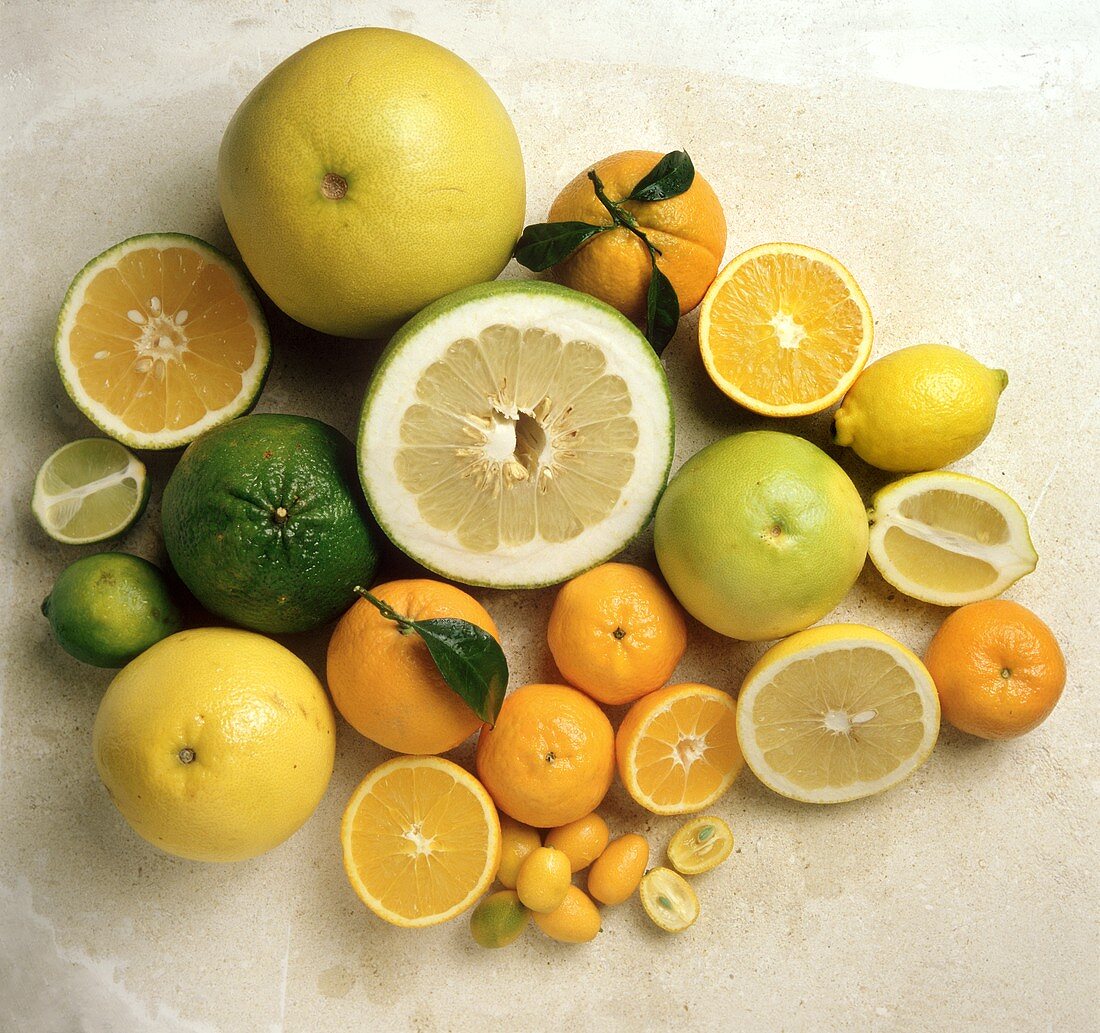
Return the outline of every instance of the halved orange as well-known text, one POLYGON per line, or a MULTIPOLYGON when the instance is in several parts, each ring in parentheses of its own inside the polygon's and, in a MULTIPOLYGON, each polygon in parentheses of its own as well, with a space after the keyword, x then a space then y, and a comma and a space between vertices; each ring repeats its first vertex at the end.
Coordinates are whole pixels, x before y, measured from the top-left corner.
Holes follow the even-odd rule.
POLYGON ((620 777, 635 802, 657 814, 678 814, 701 810, 716 801, 731 785, 744 764, 736 732, 736 703, 727 693, 704 684, 686 683, 662 688, 643 697, 629 709, 616 735, 616 754, 620 777))
POLYGON ((470 908, 486 890, 496 874, 501 858, 501 830, 496 808, 480 781, 457 764, 436 756, 398 756, 376 767, 355 790, 344 812, 340 833, 345 871, 356 894, 376 915, 395 925, 414 929, 447 921, 470 908))
POLYGON ((185 445, 206 430, 247 412, 262 388, 270 360, 270 344, 266 320, 247 281, 230 260, 204 241, 181 234, 165 233, 131 237, 93 259, 75 276, 61 309, 55 340, 55 358, 67 392, 88 418, 109 435, 135 448, 162 449, 185 445))
POLYGON ((703 300, 699 324, 701 356, 712 380, 726 395, 752 411, 773 416, 799 416, 821 411, 840 400, 867 362, 873 341, 873 323, 868 304, 853 277, 841 263, 823 251, 792 243, 775 243, 756 246, 733 259, 719 273, 703 300))

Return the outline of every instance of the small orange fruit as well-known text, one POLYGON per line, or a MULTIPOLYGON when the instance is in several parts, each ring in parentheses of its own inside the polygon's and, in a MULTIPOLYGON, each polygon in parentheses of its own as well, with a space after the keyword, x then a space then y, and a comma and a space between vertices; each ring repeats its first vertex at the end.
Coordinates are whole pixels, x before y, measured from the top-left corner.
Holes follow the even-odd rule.
POLYGON ((497 877, 501 884, 509 889, 515 889, 520 868, 531 853, 542 846, 541 838, 538 831, 501 813, 500 820, 502 835, 502 855, 497 877))
POLYGON ((610 787, 614 771, 614 734, 609 721, 597 705, 579 691, 564 685, 530 684, 507 695, 494 727, 483 726, 475 756, 478 774, 500 809, 519 821, 538 828, 553 828, 584 816, 597 807, 610 787))
POLYGON ((520 902, 531 911, 537 913, 548 913, 557 909, 561 904, 571 883, 571 875, 569 859, 562 851, 546 846, 534 850, 522 864, 517 877, 516 890, 520 902))
POLYGON ((638 886, 645 871, 649 856, 648 842, 639 834, 627 834, 612 842, 592 865, 588 875, 587 885, 589 894, 598 901, 606 905, 613 905, 621 903, 628 899, 638 886))
MULTIPOLYGON (((405 634, 366 600, 360 599, 343 615, 330 640, 327 657, 327 682, 337 709, 358 732, 392 751, 409 754, 435 754, 450 750, 468 738, 479 727, 480 719, 444 680, 421 638, 413 633, 405 634)), ((371 593, 410 619, 459 618, 479 626, 499 640, 499 633, 490 615, 471 596, 448 583, 427 579, 394 581, 373 588, 371 593)))
MULTIPOLYGON (((696 308, 717 273, 726 245, 726 224, 722 207, 712 188, 696 170, 691 188, 676 197, 654 202, 624 201, 623 206, 637 220, 638 228, 660 252, 656 265, 668 278, 676 292, 682 314, 696 308)), ((552 271, 561 284, 597 297, 639 324, 645 319, 647 292, 651 275, 651 259, 644 242, 622 226, 597 234, 552 271)), ((638 150, 618 153, 591 165, 602 181, 607 196, 615 202, 625 198, 662 158, 660 153, 638 150)), ((611 224, 611 218, 596 196, 586 168, 562 190, 553 203, 548 218, 549 222, 580 221, 595 225, 611 224)))
POLYGON ((965 605, 947 617, 930 644, 924 661, 937 687, 943 717, 960 730, 985 739, 1008 739, 1029 732, 1047 718, 1060 698, 1066 681, 1065 657, 1051 629, 1033 612, 1014 602, 1001 598, 965 605))
POLYGON ((600 931, 600 914, 592 900, 581 890, 575 886, 570 885, 562 902, 554 911, 544 914, 535 912, 532 916, 536 924, 547 936, 560 942, 569 943, 582 943, 591 941, 600 931))
POLYGON ((682 609, 657 576, 637 566, 620 563, 606 563, 572 579, 559 590, 550 616, 547 638, 554 660, 565 679, 602 703, 613 705, 631 702, 666 684, 687 647, 687 628, 682 609))
POLYGON ((799 416, 818 412, 839 401, 865 366, 872 346, 873 324, 868 304, 851 274, 833 256, 801 244, 777 243, 757 246, 739 255, 723 268, 706 294, 701 311, 698 331, 702 359, 713 382, 729 397, 752 411, 772 416, 799 416))
POLYGON ((657 814, 679 814, 704 809, 720 797, 733 782, 744 763, 736 732, 736 702, 726 693, 706 685, 688 683, 659 689, 636 702, 624 717, 615 739, 619 775, 634 801, 657 814))
POLYGON ((572 873, 582 870, 602 854, 608 843, 609 831, 607 824, 597 813, 594 812, 567 824, 553 829, 546 835, 545 844, 563 852, 568 857, 572 873))

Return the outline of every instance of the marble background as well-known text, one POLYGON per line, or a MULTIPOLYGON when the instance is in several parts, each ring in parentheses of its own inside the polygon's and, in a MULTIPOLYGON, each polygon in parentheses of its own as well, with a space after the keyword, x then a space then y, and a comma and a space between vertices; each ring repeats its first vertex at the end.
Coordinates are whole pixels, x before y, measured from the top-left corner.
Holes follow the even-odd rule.
MULTIPOLYGON (((29 1033, 219 1033, 322 1030, 663 1029, 683 1025, 775 1030, 1083 1031, 1098 1026, 1098 844, 1097 459, 1100 17, 1093 2, 678 2, 363 2, 4 0, 0 5, 0 254, 0 409, 4 418, 3 689, 0 717, 0 1029, 29 1033), (624 148, 688 149, 727 207, 730 256, 766 239, 802 240, 837 254, 860 280, 877 319, 876 356, 921 340, 957 344, 1012 377, 991 438, 955 468, 996 482, 1026 509, 1041 562, 1010 594, 1050 622, 1064 643, 1071 677, 1061 706, 1037 732, 1011 743, 982 743, 945 728, 931 762, 893 793, 833 809, 813 809, 772 796, 747 771, 718 806, 740 844, 731 862, 697 882, 703 916, 687 934, 670 938, 651 927, 635 903, 609 911, 597 942, 571 950, 532 933, 505 952, 480 951, 462 921, 421 933, 385 927, 357 902, 342 873, 336 827, 345 799, 382 752, 341 724, 336 772, 322 805, 300 833, 266 857, 232 866, 203 866, 162 855, 130 833, 98 782, 88 748, 92 718, 110 674, 83 667, 54 646, 37 606, 75 550, 48 541, 27 511, 34 471, 56 446, 93 431, 64 395, 50 356, 55 315, 69 280, 88 258, 132 233, 179 229, 230 246, 215 197, 214 172, 221 131, 244 94, 275 63, 322 33, 363 23, 397 27, 431 37, 467 58, 497 90, 520 131, 529 179, 528 220, 541 220, 556 190, 592 160, 624 148)), ((272 314, 276 357, 260 410, 317 413, 351 433, 376 348, 322 338, 272 314)), ((762 423, 723 398, 704 376, 689 316, 665 355, 679 420, 677 463, 716 437, 762 423)), ((542 637, 553 593, 478 593, 503 629, 516 683, 556 677, 542 637)), ((870 566, 834 617, 876 624, 921 652, 946 612, 895 595, 870 566)), ((696 626, 678 680, 701 679, 733 691, 764 646, 731 643, 696 626)), ((644 831, 658 853, 678 822, 640 816, 617 787, 604 808, 615 832, 644 831)), ((154 456, 150 512, 118 547, 160 558, 157 501, 173 457, 154 456)), ((847 455, 842 460, 865 493, 887 480, 847 455)), ((790 427, 826 446, 829 415, 790 427)), ((325 633, 290 642, 319 666, 325 633)), ((631 555, 653 562, 646 540, 631 555)))

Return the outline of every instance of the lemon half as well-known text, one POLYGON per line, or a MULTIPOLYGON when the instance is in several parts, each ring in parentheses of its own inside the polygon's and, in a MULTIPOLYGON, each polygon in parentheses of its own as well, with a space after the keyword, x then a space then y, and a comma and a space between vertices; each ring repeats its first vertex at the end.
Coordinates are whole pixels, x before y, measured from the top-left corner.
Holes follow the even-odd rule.
POLYGON ((872 499, 869 555, 885 580, 905 594, 937 605, 954 607, 995 597, 1035 568, 1039 559, 1031 541, 1026 516, 1014 500, 992 484, 967 475, 939 471, 908 476, 881 489, 872 499))

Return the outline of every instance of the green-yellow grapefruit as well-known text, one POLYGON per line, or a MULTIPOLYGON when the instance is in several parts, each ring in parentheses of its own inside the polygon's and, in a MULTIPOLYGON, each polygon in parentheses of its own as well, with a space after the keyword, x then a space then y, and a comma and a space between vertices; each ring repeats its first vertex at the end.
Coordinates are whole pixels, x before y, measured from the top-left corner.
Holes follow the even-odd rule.
POLYGON ((691 458, 670 481, 655 515, 654 540, 658 563, 672 591, 692 615, 714 630, 737 639, 762 640, 782 637, 811 625, 833 609, 853 585, 866 559, 869 526, 862 500, 847 474, 823 451, 802 438, 780 432, 756 431, 731 436, 708 446, 691 458))
POLYGON ((495 278, 506 264, 524 223, 525 185, 520 145, 509 115, 489 85, 457 55, 419 36, 383 28, 356 28, 325 36, 289 57, 257 85, 238 108, 223 137, 218 168, 220 202, 232 236, 250 272, 275 303, 296 320, 327 333, 353 337, 378 337, 389 333, 426 304, 461 287, 495 278))

